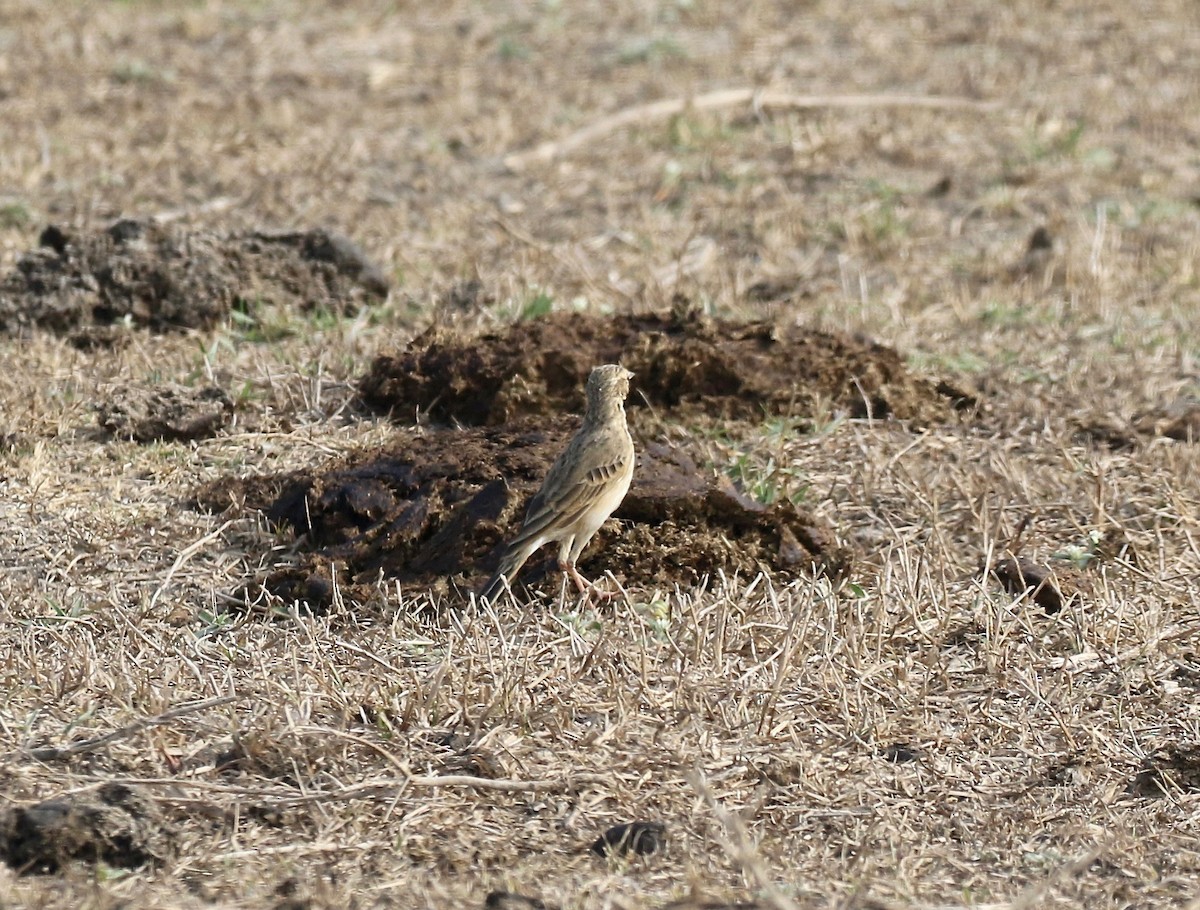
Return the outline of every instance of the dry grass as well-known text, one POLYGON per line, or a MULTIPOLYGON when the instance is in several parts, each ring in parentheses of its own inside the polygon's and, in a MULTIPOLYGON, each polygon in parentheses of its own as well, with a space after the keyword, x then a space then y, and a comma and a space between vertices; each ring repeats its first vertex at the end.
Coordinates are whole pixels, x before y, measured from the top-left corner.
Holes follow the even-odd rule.
POLYGON ((1074 437, 1072 420, 1135 413, 1197 396, 1200 299, 1200 20, 1190 0, 1126 3, 752 4, 736 19, 719 3, 530 4, 225 2, 72 4, 9 0, 0 28, 0 265, 7 269, 49 220, 92 228, 119 214, 172 213, 199 227, 329 224, 355 237, 398 283, 387 308, 333 324, 278 314, 291 335, 263 345, 232 324, 210 335, 132 338, 118 352, 81 353, 51 336, 3 341, 0 488, 0 799, 17 805, 116 779, 142 784, 169 815, 176 855, 159 869, 82 868, 24 878, 0 865, 0 906, 480 906, 487 890, 507 887, 571 908, 655 907, 689 892, 785 907, 1200 907, 1200 792, 1176 786, 1153 798, 1128 787, 1150 755, 1200 745, 1200 504, 1196 447, 1159 440, 1114 453, 1074 437), (435 319, 471 328, 514 318, 540 294, 562 309, 662 306, 678 291, 714 313, 799 319, 898 345, 916 367, 973 381, 988 391, 988 412, 975 424, 922 430, 826 415, 811 437, 733 426, 722 451, 803 478, 806 497, 869 554, 848 584, 717 578, 703 591, 641 590, 599 613, 546 602, 457 614, 385 582, 369 608, 267 623, 223 614, 222 599, 278 540, 259 518, 198 515, 182 505, 204 480, 304 466, 386 439, 395 429, 355 411, 351 383, 366 361, 435 319), (501 160, 636 104, 747 85, 784 93, 961 96, 999 103, 997 109, 723 109, 643 121, 515 174, 501 160), (217 380, 240 400, 235 428, 204 443, 139 446, 100 436, 89 408, 113 382, 217 380), (1136 552, 1093 562, 1085 598, 1052 618, 979 579, 975 569, 1030 517, 1024 553, 1041 561, 1094 548, 1093 533, 1123 532, 1136 552), (585 847, 608 825, 643 817, 668 824, 669 852, 634 862, 597 860, 585 847), (122 732, 113 740, 73 755, 37 760, 28 751, 122 732), (442 305, 450 290, 474 278, 484 295, 464 311, 442 305), (1027 239, 1041 225, 1054 240, 1048 256, 1025 258, 1027 239), (498 778, 465 777, 465 742, 498 778), (142 723, 186 704, 229 696, 188 714, 142 723), (917 760, 887 760, 898 745, 917 760))

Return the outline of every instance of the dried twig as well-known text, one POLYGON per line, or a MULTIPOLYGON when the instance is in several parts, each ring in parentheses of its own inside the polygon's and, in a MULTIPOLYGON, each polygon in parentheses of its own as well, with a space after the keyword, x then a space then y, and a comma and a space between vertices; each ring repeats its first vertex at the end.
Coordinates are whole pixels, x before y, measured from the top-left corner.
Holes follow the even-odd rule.
POLYGON ((46 747, 9 753, 2 758, 7 761, 19 757, 24 757, 39 761, 48 761, 57 760, 93 750, 97 748, 128 737, 150 727, 160 726, 182 717, 210 708, 218 707, 235 701, 238 696, 226 695, 195 702, 187 703, 156 715, 139 719, 107 734, 64 747, 46 747))
POLYGON ((688 776, 689 783, 722 824, 725 834, 724 839, 733 856, 742 867, 747 877, 754 881, 763 894, 766 902, 777 910, 798 910, 798 905, 785 893, 778 888, 772 876, 765 867, 740 818, 727 811, 715 797, 703 772, 698 766, 688 776))
POLYGON ((218 528, 194 542, 182 550, 151 597, 150 604, 151 610, 155 607, 158 600, 165 591, 174 576, 187 562, 196 553, 205 546, 219 538, 222 533, 234 523, 232 519, 225 522, 218 528))
MULTIPOLYGON (((166 778, 125 778, 110 782, 143 787, 164 787, 172 789, 197 789, 207 793, 236 797, 248 797, 282 807, 385 798, 391 799, 411 788, 465 788, 506 792, 545 792, 568 791, 580 786, 609 781, 611 776, 588 772, 564 775, 556 778, 524 780, 483 778, 469 775, 415 776, 382 780, 331 790, 313 791, 297 796, 294 790, 281 791, 264 788, 223 785, 207 781, 166 778)), ((180 801, 179 797, 170 797, 175 801, 180 801)))
POLYGON ((800 95, 747 88, 736 88, 716 91, 688 98, 667 99, 627 108, 597 120, 562 139, 544 142, 528 150, 509 154, 504 159, 505 166, 514 172, 534 163, 550 161, 624 127, 676 115, 688 110, 708 110, 752 104, 755 110, 772 107, 793 109, 910 107, 940 109, 988 110, 996 108, 998 103, 965 98, 915 95, 800 95))

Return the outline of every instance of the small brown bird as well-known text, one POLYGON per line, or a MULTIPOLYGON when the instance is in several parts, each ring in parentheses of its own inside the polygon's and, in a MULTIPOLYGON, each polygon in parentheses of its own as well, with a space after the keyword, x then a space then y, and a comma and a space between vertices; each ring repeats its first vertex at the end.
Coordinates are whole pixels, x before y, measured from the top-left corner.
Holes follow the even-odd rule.
POLYGON ((496 572, 478 595, 483 599, 494 600, 503 588, 505 579, 511 581, 530 556, 547 542, 559 543, 558 566, 584 594, 590 586, 576 568, 576 559, 599 528, 618 507, 629 489, 636 455, 627 424, 624 404, 633 374, 620 365, 606 364, 593 369, 586 384, 587 404, 582 426, 552 465, 540 490, 530 501, 521 531, 506 547, 496 572))

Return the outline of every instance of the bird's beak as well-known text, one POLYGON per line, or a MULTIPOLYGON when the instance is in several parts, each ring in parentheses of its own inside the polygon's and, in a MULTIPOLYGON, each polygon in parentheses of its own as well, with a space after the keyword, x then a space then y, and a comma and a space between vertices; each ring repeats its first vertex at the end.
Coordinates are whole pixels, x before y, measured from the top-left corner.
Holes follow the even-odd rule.
POLYGON ((635 373, 626 369, 625 371, 627 380, 630 380, 635 377, 635 373))

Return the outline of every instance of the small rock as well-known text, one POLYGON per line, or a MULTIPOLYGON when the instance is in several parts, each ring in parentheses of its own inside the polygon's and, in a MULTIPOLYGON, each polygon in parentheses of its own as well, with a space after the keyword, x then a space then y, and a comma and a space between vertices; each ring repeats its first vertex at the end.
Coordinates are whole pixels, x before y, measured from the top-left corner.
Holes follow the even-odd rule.
POLYGON ((53 874, 69 861, 104 863, 111 867, 130 868, 163 861, 169 851, 171 834, 157 806, 135 789, 110 782, 93 792, 63 795, 33 805, 0 810, 0 860, 24 874, 53 874))
POLYGON ((1145 798, 1159 798, 1175 793, 1200 793, 1200 745, 1173 745, 1146 758, 1141 769, 1128 784, 1127 791, 1130 795, 1145 798))
POLYGON ((894 763, 906 763, 915 761, 919 758, 919 754, 915 749, 908 745, 903 743, 896 743, 885 747, 880 750, 880 754, 886 761, 894 763))

